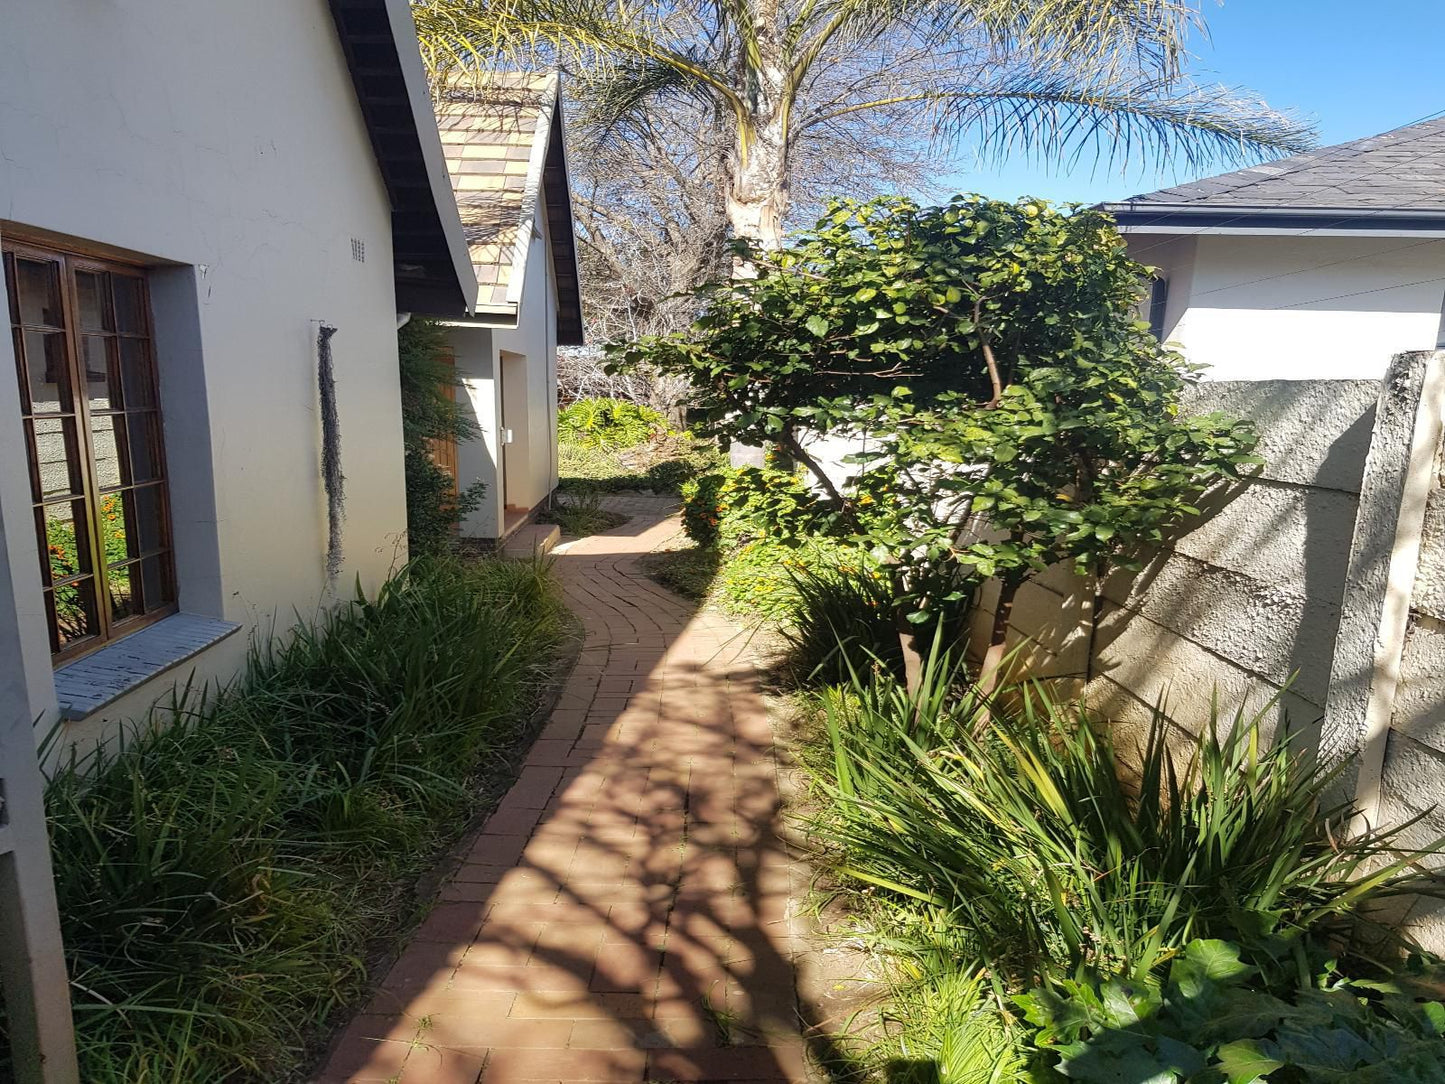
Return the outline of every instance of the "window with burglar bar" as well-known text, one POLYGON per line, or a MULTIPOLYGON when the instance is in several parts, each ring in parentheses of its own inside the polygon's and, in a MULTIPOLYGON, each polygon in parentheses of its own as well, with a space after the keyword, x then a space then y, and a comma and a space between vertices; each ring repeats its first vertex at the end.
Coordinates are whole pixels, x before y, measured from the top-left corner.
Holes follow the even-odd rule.
POLYGON ((59 664, 176 611, 169 508, 147 284, 143 268, 8 240, 3 252, 34 513, 52 653, 59 664))

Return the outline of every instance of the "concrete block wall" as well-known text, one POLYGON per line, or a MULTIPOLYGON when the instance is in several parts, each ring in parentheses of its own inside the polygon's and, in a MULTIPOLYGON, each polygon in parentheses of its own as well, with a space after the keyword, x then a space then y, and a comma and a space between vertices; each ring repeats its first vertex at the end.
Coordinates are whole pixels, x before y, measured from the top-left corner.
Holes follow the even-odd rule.
MULTIPOLYGON (((1094 587, 1065 568, 1055 568, 1019 590, 1010 631, 1032 673, 1072 679, 1099 710, 1129 727, 1146 721, 1161 698, 1179 724, 1194 729, 1208 721, 1212 696, 1231 710, 1245 699, 1259 706, 1278 693, 1279 708, 1295 726, 1314 727, 1323 716, 1365 460, 1369 450, 1380 381, 1210 382, 1193 389, 1186 409, 1196 413, 1220 410, 1253 419, 1261 433, 1262 475, 1241 490, 1220 496, 1165 549, 1153 555, 1139 573, 1115 572, 1104 581, 1090 666, 1088 619, 1094 587)), ((975 646, 987 635, 997 591, 992 585, 984 592, 973 626, 975 646)))
MULTIPOLYGON (((1209 719, 1213 698, 1230 714, 1245 700, 1259 706, 1278 693, 1276 713, 1304 732, 1305 746, 1328 762, 1343 762, 1338 794, 1361 810, 1357 829, 1417 820, 1401 838, 1406 846, 1426 847, 1445 836, 1445 352, 1398 355, 1382 380, 1211 382, 1194 389, 1188 407, 1197 412, 1219 409, 1255 420, 1267 464, 1259 478, 1234 494, 1222 495, 1137 574, 1114 573, 1103 584, 1091 659, 1087 622, 1093 586, 1055 568, 1019 592, 1010 634, 1032 674, 1073 678, 1091 704, 1126 734, 1148 720, 1161 698, 1172 721, 1195 731, 1209 719)), ((1445 951, 1445 904, 1420 900, 1408 917, 1426 947, 1445 951)), ((996 588, 989 588, 974 618, 975 649, 991 623, 996 588)))

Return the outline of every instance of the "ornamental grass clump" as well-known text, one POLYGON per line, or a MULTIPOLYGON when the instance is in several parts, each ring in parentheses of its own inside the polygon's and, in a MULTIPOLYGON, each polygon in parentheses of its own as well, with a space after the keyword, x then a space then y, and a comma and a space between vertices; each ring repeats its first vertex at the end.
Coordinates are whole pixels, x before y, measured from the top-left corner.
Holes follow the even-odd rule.
POLYGON ((967 953, 1020 981, 1094 968, 1112 975, 1145 977, 1194 938, 1228 938, 1245 946, 1255 963, 1283 972, 1308 970, 1307 951, 1320 945, 1363 958, 1385 951, 1401 937, 1371 915, 1385 901, 1423 892, 1441 894, 1437 880, 1414 866, 1431 852, 1402 846, 1401 833, 1413 823, 1351 836, 1346 828, 1354 809, 1328 797, 1337 773, 1305 757, 1290 734, 1268 741, 1265 712, 1204 720, 1198 737, 1185 734, 1158 711, 1145 731, 1137 772, 1124 775, 1110 731, 1080 705, 1054 699, 1042 686, 1022 687, 1004 699, 981 696, 961 665, 935 651, 918 694, 909 695, 893 679, 854 679, 844 691, 824 694, 832 757, 824 788, 832 803, 824 832, 840 847, 843 872, 901 900, 939 911, 961 932, 967 953))
POLYGON ((97 752, 54 773, 47 792, 55 872, 85 1081, 89 1083, 298 1080, 326 1027, 365 992, 368 962, 414 915, 418 904, 408 885, 477 811, 485 793, 503 780, 529 733, 530 714, 559 642, 563 619, 555 584, 540 564, 415 560, 380 589, 254 650, 245 676, 222 693, 183 692, 168 728, 135 734, 120 752, 97 752))

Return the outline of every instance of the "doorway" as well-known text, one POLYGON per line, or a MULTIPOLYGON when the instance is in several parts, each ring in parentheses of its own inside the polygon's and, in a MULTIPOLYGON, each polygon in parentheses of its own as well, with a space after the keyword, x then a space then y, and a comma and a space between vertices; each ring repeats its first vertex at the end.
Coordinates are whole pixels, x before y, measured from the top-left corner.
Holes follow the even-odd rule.
POLYGON ((499 403, 499 445, 500 468, 498 472, 503 511, 502 535, 506 534, 523 522, 535 502, 528 477, 529 463, 527 392, 527 357, 523 354, 501 349, 498 363, 499 403))

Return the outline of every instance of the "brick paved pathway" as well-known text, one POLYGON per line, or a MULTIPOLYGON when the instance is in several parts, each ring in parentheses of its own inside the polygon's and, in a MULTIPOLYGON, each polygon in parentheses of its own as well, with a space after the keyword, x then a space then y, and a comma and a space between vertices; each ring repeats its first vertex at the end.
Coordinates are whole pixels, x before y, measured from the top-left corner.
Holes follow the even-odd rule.
POLYGON ((319 1081, 325 1084, 399 1081, 405 1084, 511 1084, 607 1081, 807 1081, 792 962, 804 932, 789 908, 805 888, 806 871, 790 860, 776 834, 778 775, 770 724, 743 637, 725 618, 694 609, 641 574, 635 561, 678 531, 668 501, 629 495, 610 502, 635 518, 617 530, 573 543, 556 558, 568 601, 585 625, 585 642, 576 669, 516 782, 386 980, 376 1001, 348 1027, 319 1081))

